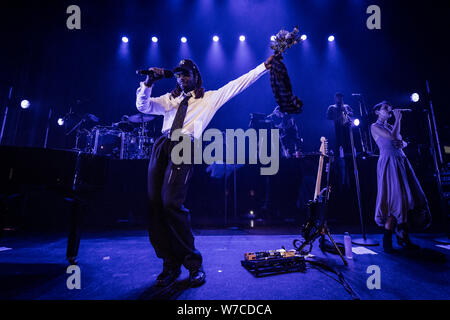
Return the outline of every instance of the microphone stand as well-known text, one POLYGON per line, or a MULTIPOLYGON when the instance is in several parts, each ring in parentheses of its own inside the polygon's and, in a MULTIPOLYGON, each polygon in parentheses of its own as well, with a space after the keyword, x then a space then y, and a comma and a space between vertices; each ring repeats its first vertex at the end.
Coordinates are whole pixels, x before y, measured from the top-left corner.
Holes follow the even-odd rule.
POLYGON ((52 109, 50 107, 49 113, 47 125, 46 129, 46 133, 44 142, 44 146, 42 147, 47 148, 48 134, 49 136, 50 125, 52 113, 52 109))
POLYGON ((356 152, 354 144, 353 129, 353 123, 350 123, 349 128, 352 155, 354 171, 354 174, 356 189, 357 200, 361 226, 362 238, 352 240, 352 244, 353 243, 357 245, 368 246, 378 246, 378 242, 374 240, 367 238, 366 233, 365 226, 362 209, 360 189, 359 176, 356 157, 356 152))
POLYGON ((425 110, 427 118, 427 126, 429 135, 430 143, 430 152, 432 156, 435 169, 435 177, 441 204, 441 210, 446 236, 433 239, 439 243, 450 244, 450 239, 448 217, 448 207, 447 203, 442 186, 441 175, 441 169, 443 164, 443 160, 440 145, 433 104, 432 103, 429 85, 428 80, 426 82, 427 91, 429 98, 429 110, 425 110), (436 154, 436 149, 438 150, 438 154, 436 154), (433 132, 433 127, 434 129, 434 135, 433 132))
POLYGON ((362 123, 363 129, 359 128, 361 143, 363 151, 363 153, 372 154, 373 154, 372 136, 369 127, 369 119, 367 109, 365 103, 364 103, 362 95, 358 94, 357 96, 359 105, 360 112, 362 123))
MULTIPOLYGON (((0 146, 2 143, 4 133, 4 129, 5 129, 8 112, 9 108, 7 103, 5 110, 2 125, 0 133, 0 146)), ((11 100, 12 91, 13 87, 10 87, 8 98, 8 102, 12 101, 11 100)))
POLYGON ((436 121, 435 117, 433 104, 431 99, 431 95, 429 85, 428 79, 426 82, 428 97, 429 95, 429 102, 432 120, 433 122, 435 136, 437 147, 439 158, 440 167, 441 166, 444 164, 441 150, 440 143, 436 121))

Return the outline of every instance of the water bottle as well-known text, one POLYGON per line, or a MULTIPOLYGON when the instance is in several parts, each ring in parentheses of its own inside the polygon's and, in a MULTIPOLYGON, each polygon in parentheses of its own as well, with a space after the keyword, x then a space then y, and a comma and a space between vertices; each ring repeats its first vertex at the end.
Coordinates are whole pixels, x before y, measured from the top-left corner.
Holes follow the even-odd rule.
POLYGON ((351 238, 348 232, 345 232, 344 237, 345 257, 346 256, 347 259, 352 259, 352 243, 351 238))

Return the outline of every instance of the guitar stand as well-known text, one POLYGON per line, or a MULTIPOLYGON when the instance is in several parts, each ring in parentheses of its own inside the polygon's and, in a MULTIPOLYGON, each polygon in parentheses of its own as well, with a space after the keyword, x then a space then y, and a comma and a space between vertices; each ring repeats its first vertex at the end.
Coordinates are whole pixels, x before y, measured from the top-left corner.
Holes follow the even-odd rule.
MULTIPOLYGON (((341 258, 345 266, 348 266, 348 263, 344 257, 339 247, 336 243, 332 237, 328 228, 329 227, 325 227, 326 229, 326 233, 328 236, 330 240, 333 244, 333 245, 341 258)), ((325 238, 324 235, 322 235, 321 240, 325 238)))
POLYGON ((302 233, 304 240, 303 242, 297 239, 292 242, 295 249, 302 255, 306 255, 310 253, 312 249, 312 246, 315 240, 320 237, 321 246, 321 250, 324 251, 325 235, 327 235, 341 258, 345 266, 349 266, 341 251, 331 235, 327 223, 327 216, 328 202, 331 190, 330 178, 331 168, 335 157, 326 155, 326 140, 323 136, 321 139, 322 143, 320 151, 321 153, 319 164, 318 175, 316 182, 316 192, 314 196, 314 200, 309 202, 308 206, 310 215, 309 213, 308 221, 303 225, 302 233), (326 187, 320 191, 320 182, 323 168, 323 163, 324 157, 328 157, 326 184, 326 187), (309 250, 305 251, 301 251, 308 245, 309 245, 309 250))
POLYGON ((328 227, 324 223, 321 230, 316 231, 315 235, 313 237, 314 240, 310 241, 305 241, 299 245, 300 240, 294 240, 294 246, 299 253, 303 255, 305 255, 309 254, 312 250, 312 246, 315 239, 320 236, 320 240, 318 241, 324 242, 325 240, 325 235, 327 235, 336 250, 341 258, 345 266, 348 266, 348 263, 342 253, 338 246, 331 235, 331 234, 328 227), (306 250, 302 250, 308 245, 309 245, 309 250, 305 251, 306 250))

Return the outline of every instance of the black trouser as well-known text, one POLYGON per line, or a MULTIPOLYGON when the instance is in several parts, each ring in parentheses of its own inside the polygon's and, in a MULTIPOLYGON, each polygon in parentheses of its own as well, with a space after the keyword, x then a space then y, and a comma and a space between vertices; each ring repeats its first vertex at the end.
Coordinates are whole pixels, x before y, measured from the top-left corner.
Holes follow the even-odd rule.
POLYGON ((194 242, 194 238, 191 228, 189 210, 183 206, 191 177, 193 172, 193 164, 186 164, 176 165, 172 163, 170 153, 173 145, 178 142, 172 142, 165 134, 154 143, 148 170, 149 221, 149 237, 152 244, 158 257, 164 260, 164 268, 178 268, 183 264, 187 269, 192 270, 200 268, 202 264, 202 257, 199 251, 195 249, 194 242))

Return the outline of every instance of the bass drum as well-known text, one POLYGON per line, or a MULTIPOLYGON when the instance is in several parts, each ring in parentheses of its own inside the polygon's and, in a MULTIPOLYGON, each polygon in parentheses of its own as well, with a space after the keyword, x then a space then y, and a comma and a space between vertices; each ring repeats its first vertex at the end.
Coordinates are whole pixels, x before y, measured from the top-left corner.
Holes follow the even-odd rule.
POLYGON ((92 129, 93 143, 92 154, 104 156, 109 157, 115 159, 123 159, 124 157, 125 133, 122 131, 115 128, 109 127, 101 127, 97 126, 92 129))

